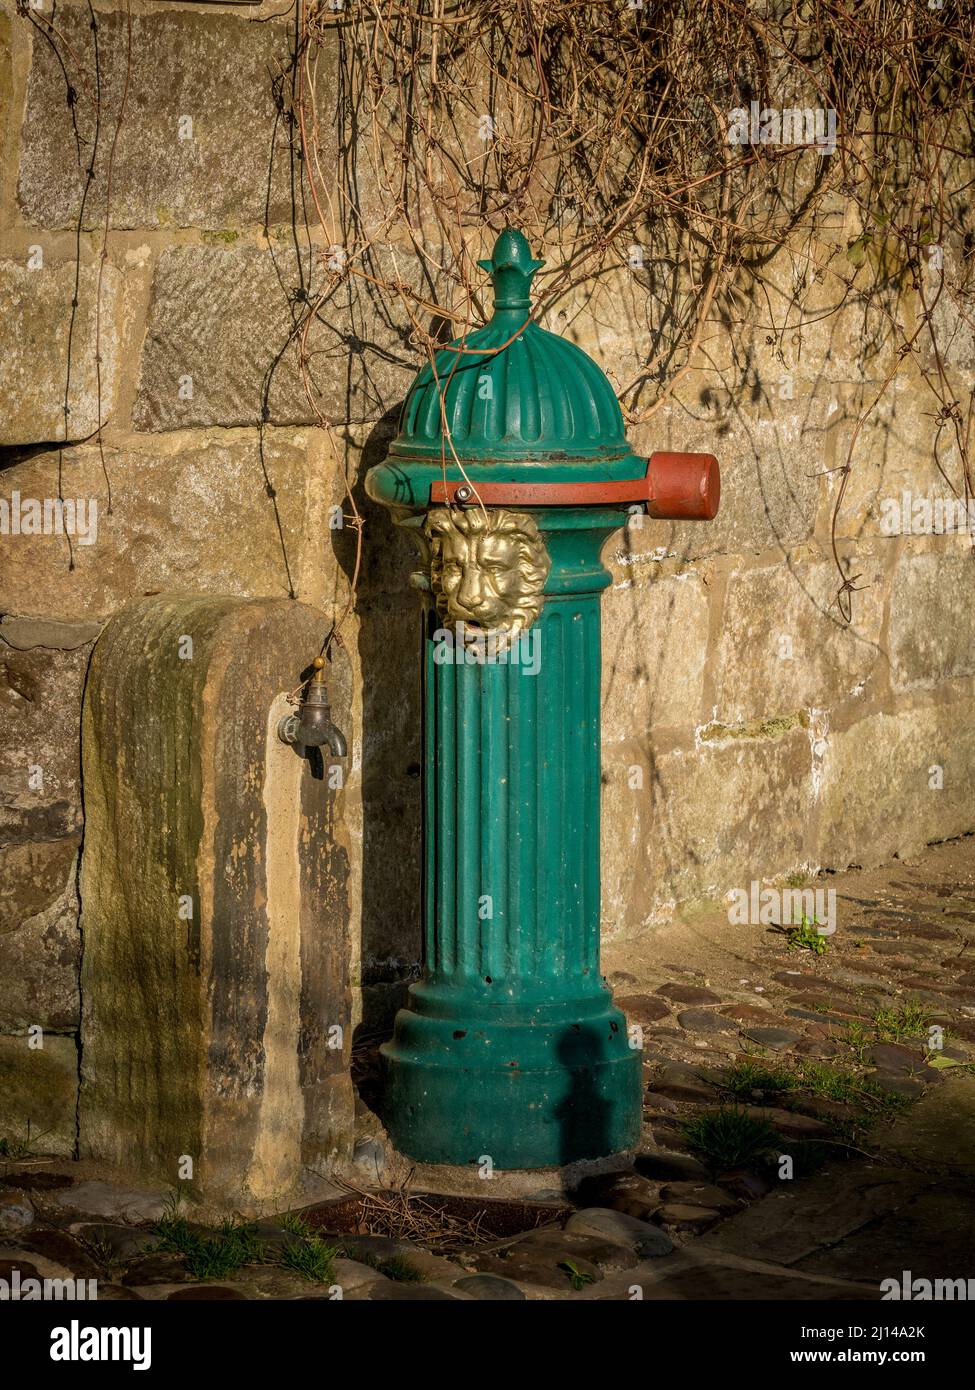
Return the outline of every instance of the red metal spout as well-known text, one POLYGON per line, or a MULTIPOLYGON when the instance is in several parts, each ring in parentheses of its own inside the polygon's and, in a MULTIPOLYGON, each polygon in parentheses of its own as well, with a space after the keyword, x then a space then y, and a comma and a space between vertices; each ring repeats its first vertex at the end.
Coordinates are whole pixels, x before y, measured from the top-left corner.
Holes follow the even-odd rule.
POLYGON ((720 473, 716 458, 709 454, 666 452, 657 452, 650 456, 647 477, 648 481, 647 514, 653 518, 675 520, 711 520, 717 515, 720 501, 720 473))

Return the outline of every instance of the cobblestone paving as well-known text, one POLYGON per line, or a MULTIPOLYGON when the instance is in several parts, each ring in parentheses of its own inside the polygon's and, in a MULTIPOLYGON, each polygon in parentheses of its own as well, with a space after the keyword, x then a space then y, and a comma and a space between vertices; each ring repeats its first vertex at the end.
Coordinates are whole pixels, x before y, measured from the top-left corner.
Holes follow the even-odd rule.
POLYGON ((633 942, 609 944, 603 966, 645 1052, 645 1126, 640 1151, 616 1172, 589 1172, 569 1196, 552 1188, 535 1193, 538 1229, 446 1243, 429 1221, 416 1235, 351 1235, 329 1229, 330 1206, 309 1207, 298 1221, 284 1214, 228 1231, 167 1218, 165 1194, 128 1189, 80 1165, 14 1153, 0 1163, 0 1279, 97 1279, 99 1299, 523 1300, 528 1299, 877 1299, 885 1278, 975 1278, 970 1233, 975 1223, 975 837, 932 848, 917 861, 817 880, 808 886, 836 891, 836 930, 819 953, 770 925, 733 926, 724 907, 701 910, 633 942))

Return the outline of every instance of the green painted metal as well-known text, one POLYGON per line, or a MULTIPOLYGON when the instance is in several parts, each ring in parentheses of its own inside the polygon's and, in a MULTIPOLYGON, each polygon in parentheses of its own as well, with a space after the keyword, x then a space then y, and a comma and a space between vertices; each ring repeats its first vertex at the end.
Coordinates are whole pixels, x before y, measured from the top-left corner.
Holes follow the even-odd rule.
MULTIPOLYGON (((636 1144, 640 1125, 641 1053, 629 1046, 626 1023, 600 973, 599 815, 600 811, 600 592, 611 581, 598 556, 606 539, 627 517, 623 507, 550 507, 532 511, 552 561, 541 615, 520 650, 539 652, 537 673, 510 661, 437 664, 437 613, 429 595, 424 596, 424 972, 385 1047, 384 1121, 396 1148, 419 1161, 468 1164, 490 1157, 499 1168, 536 1168, 619 1152, 636 1144)), ((628 452, 618 405, 604 374, 580 350, 531 323, 513 338, 527 317, 530 277, 539 266, 519 232, 505 231, 490 263, 497 304, 491 322, 466 340, 476 347, 508 345, 474 364, 472 380, 487 373, 497 394, 457 384, 449 351, 437 360, 456 452, 470 481, 556 481, 643 476, 647 463, 628 452)), ((404 404, 401 432, 386 461, 369 472, 366 489, 409 529, 421 532, 431 481, 443 476, 442 445, 431 404, 432 375, 424 368, 404 404)))
POLYGON ((605 374, 581 348, 528 320, 530 282, 542 262, 533 259, 525 237, 509 228, 498 237, 492 260, 479 263, 492 273, 496 291, 495 310, 490 322, 435 354, 435 372, 429 363, 421 369, 403 404, 399 431, 384 462, 369 471, 369 495, 393 508, 426 507, 430 483, 438 479, 502 482, 625 480, 644 477, 648 461, 630 452, 618 401, 605 374))

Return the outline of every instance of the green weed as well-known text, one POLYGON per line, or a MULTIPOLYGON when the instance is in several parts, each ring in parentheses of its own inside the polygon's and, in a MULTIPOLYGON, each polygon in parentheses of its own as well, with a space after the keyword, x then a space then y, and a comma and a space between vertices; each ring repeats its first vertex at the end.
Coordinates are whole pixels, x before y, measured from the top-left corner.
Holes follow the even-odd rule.
POLYGON ((281 1252, 277 1262, 284 1268, 288 1269, 310 1281, 331 1285, 334 1281, 334 1261, 338 1253, 337 1249, 328 1245, 318 1236, 313 1234, 288 1243, 281 1252))
POLYGON ((567 1259, 559 1263, 558 1268, 566 1271, 573 1291, 578 1291, 595 1282, 594 1276, 587 1272, 581 1271, 571 1260, 567 1259))
POLYGON ((926 1032, 930 1012, 917 1001, 912 1001, 895 1008, 880 1008, 873 1014, 873 1023, 879 1041, 893 1042, 920 1037, 926 1032))
POLYGON ((181 1215, 167 1213, 156 1225, 155 1232, 158 1239, 157 1249, 182 1255, 192 1276, 199 1280, 220 1279, 232 1274, 247 1264, 264 1262, 265 1247, 251 1224, 228 1220, 213 1229, 211 1234, 204 1234, 190 1225, 181 1215))
POLYGON ((194 1279, 204 1281, 227 1278, 248 1264, 276 1264, 314 1282, 334 1283, 334 1258, 338 1252, 323 1241, 300 1215, 289 1213, 280 1224, 295 1237, 280 1249, 270 1249, 253 1224, 231 1219, 208 1228, 190 1224, 180 1213, 178 1194, 168 1200, 163 1216, 154 1228, 158 1242, 155 1249, 181 1255, 194 1279))
POLYGON ((827 937, 819 932, 815 917, 810 920, 804 912, 799 922, 785 929, 787 940, 786 944, 789 950, 806 949, 817 955, 823 955, 830 949, 827 937))
POLYGON ((785 1068, 747 1057, 738 1059, 724 1075, 720 1083, 721 1087, 740 1100, 750 1100, 754 1092, 777 1093, 793 1090, 796 1085, 796 1077, 785 1068))
POLYGON ((781 1140, 772 1126, 765 1121, 751 1117, 742 1109, 735 1107, 722 1107, 691 1118, 681 1128, 687 1142, 714 1174, 728 1169, 760 1160, 781 1146, 781 1140))
POLYGON ((317 1234, 315 1229, 299 1212, 289 1212, 279 1221, 282 1228, 292 1234, 302 1237, 313 1237, 317 1234))
POLYGON ((394 1281, 408 1283, 419 1283, 426 1282, 426 1276, 404 1256, 394 1255, 375 1261, 374 1266, 381 1274, 394 1281))

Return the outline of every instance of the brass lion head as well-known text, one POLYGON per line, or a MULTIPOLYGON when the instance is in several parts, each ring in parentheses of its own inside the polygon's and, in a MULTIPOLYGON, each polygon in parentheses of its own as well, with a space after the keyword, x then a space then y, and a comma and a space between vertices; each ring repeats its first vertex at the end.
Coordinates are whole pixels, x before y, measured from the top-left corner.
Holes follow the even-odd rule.
POLYGON ((424 528, 431 545, 431 587, 441 620, 449 624, 463 623, 475 635, 489 632, 504 633, 508 640, 529 629, 537 620, 543 607, 543 591, 551 562, 535 521, 530 515, 503 509, 470 508, 459 512, 437 507, 428 513, 424 528))

